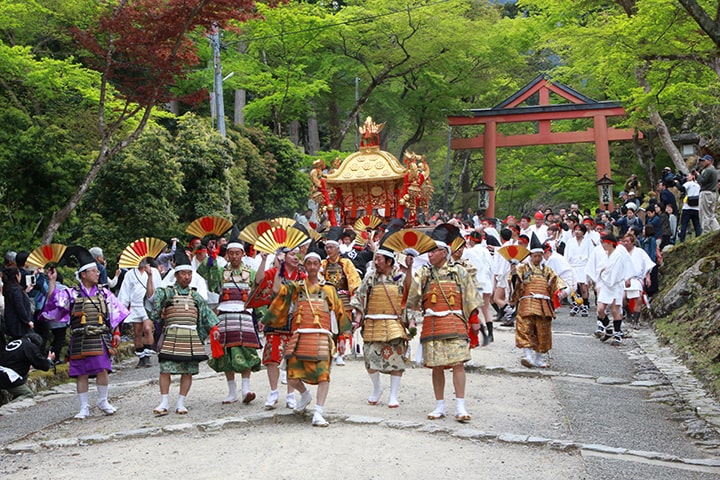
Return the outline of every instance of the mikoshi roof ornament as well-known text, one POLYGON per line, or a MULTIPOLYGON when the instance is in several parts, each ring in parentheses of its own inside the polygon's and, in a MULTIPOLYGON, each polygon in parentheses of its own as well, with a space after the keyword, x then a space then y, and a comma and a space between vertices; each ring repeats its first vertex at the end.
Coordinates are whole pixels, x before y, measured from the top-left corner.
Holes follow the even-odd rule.
POLYGON ((232 226, 232 222, 224 218, 217 216, 203 216, 193 221, 185 230, 188 234, 201 238, 201 239, 209 235, 221 236, 229 230, 232 226))
POLYGON ((126 246, 120 256, 118 264, 119 268, 137 268, 142 260, 148 257, 156 258, 166 247, 167 243, 162 240, 152 237, 145 237, 136 240, 126 246))
POLYGON ((31 266, 38 268, 42 268, 51 263, 59 263, 63 256, 67 248, 65 245, 54 243, 52 244, 42 245, 34 249, 27 258, 26 263, 31 266))

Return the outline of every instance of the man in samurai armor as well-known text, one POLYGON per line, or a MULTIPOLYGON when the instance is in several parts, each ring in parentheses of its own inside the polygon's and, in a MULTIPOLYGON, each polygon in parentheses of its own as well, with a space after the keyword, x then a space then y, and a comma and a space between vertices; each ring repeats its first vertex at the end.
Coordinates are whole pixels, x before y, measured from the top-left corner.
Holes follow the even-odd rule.
MULTIPOLYGON (((263 318, 272 299, 279 291, 282 284, 289 282, 298 281, 306 277, 305 272, 300 269, 300 253, 299 248, 290 249, 283 247, 275 254, 275 262, 280 266, 268 269, 264 268, 268 255, 267 253, 261 253, 262 258, 259 271, 263 271, 264 275, 260 281, 256 275, 256 288, 254 296, 249 302, 249 306, 253 307, 259 318, 263 318)), ((292 335, 291 322, 291 317, 287 316, 287 320, 283 326, 275 327, 263 326, 265 341, 263 352, 262 362, 266 367, 270 388, 270 392, 265 403, 265 408, 270 411, 276 408, 279 401, 279 393, 278 386, 281 374, 280 368, 287 345, 292 335)), ((293 387, 288 383, 286 398, 286 407, 292 409, 296 408, 296 400, 293 387)))
MULTIPOLYGON (((150 317, 162 329, 158 355, 160 371, 159 383, 161 396, 161 402, 152 412, 158 416, 168 415, 171 374, 181 374, 180 390, 176 405, 175 412, 181 415, 187 414, 188 410, 184 403, 192 384, 192 376, 199 373, 199 362, 208 360, 203 343, 209 337, 211 329, 220 321, 205 301, 195 289, 190 287, 193 272, 190 261, 184 251, 177 251, 175 257, 175 283, 170 286, 156 289, 152 299, 154 307, 150 317)), ((220 340, 219 331, 214 330, 212 334, 216 341, 220 340)))
MULTIPOLYGON (((361 280, 356 268, 351 260, 340 256, 340 238, 344 230, 340 227, 331 227, 325 243, 325 249, 328 257, 322 261, 321 271, 326 281, 334 285, 343 303, 347 315, 351 317, 352 311, 350 304, 350 300, 356 289, 360 286, 361 280)), ((352 335, 341 334, 337 339, 337 353, 335 357, 335 361, 337 365, 344 365, 343 356, 347 353, 346 350, 352 347, 352 335)))
MULTIPOLYGON (((355 313, 353 324, 354 329, 362 327, 363 345, 363 356, 366 368, 374 389, 366 401, 373 406, 377 404, 383 392, 380 373, 390 374, 390 392, 387 404, 389 408, 399 408, 398 393, 402 376, 406 367, 409 337, 404 317, 403 298, 411 283, 411 276, 403 274, 396 264, 394 252, 381 247, 377 249, 373 260, 374 272, 365 278, 350 303, 355 313)), ((408 255, 406 264, 412 265, 413 256, 408 255)))
POLYGON ((444 224, 435 228, 430 236, 435 242, 436 248, 428 252, 429 265, 424 265, 415 273, 408 297, 407 308, 422 311, 424 319, 420 338, 424 366, 432 368, 432 380, 436 403, 435 409, 427 415, 430 420, 440 419, 446 417, 446 408, 444 396, 445 382, 445 368, 451 369, 456 398, 455 419, 464 424, 472 419, 465 406, 465 390, 466 380, 464 363, 471 359, 469 344, 468 326, 478 332, 481 324, 472 322, 471 318, 477 315, 482 305, 482 299, 470 276, 464 268, 450 263, 450 245, 459 233, 456 227, 444 224))
POLYGON ((84 419, 89 416, 88 390, 90 377, 95 377, 98 393, 97 406, 105 415, 112 415, 117 411, 108 401, 108 375, 112 370, 111 356, 121 341, 118 326, 130 313, 106 287, 99 285, 100 272, 95 260, 88 250, 83 247, 69 247, 64 255, 76 257, 80 266, 76 273, 79 283, 75 288, 57 289, 57 271, 54 267, 46 270, 49 284, 48 297, 43 312, 46 317, 70 324, 71 338, 69 348, 69 376, 76 378, 78 395, 80 402, 80 410, 75 418, 84 419))
POLYGON ((317 253, 311 252, 306 255, 303 262, 307 275, 307 279, 282 284, 278 294, 272 302, 268 313, 263 320, 264 324, 274 328, 283 327, 286 323, 289 314, 292 319, 292 336, 285 352, 287 367, 288 383, 300 393, 300 398, 294 411, 302 414, 313 399, 305 384, 318 385, 316 405, 312 421, 312 426, 325 427, 329 425, 323 416, 324 406, 329 390, 331 360, 336 348, 334 338, 340 332, 349 334, 352 328, 351 321, 345 312, 345 308, 334 287, 319 275, 321 260, 317 253))
POLYGON ((546 354, 552 347, 552 337, 551 322, 555 315, 555 308, 554 295, 558 302, 567 295, 566 286, 559 276, 548 266, 542 264, 544 248, 537 238, 533 233, 530 244, 530 262, 517 265, 513 263, 511 267, 513 291, 512 302, 516 306, 518 314, 516 320, 515 334, 517 347, 523 349, 522 365, 529 368, 537 367, 546 368, 547 364, 546 354))
POLYGON ((239 232, 237 227, 233 227, 233 232, 227 247, 226 259, 229 261, 222 271, 222 282, 219 292, 219 302, 216 310, 219 321, 220 343, 225 354, 217 358, 209 358, 208 365, 215 371, 225 373, 229 393, 222 403, 229 404, 237 401, 238 397, 235 373, 239 372, 242 378, 241 393, 243 404, 249 404, 257 395, 249 389, 251 372, 260 370, 260 359, 257 351, 261 346, 256 322, 252 310, 246 306, 251 286, 255 280, 255 271, 243 264, 244 248, 238 237, 239 232))

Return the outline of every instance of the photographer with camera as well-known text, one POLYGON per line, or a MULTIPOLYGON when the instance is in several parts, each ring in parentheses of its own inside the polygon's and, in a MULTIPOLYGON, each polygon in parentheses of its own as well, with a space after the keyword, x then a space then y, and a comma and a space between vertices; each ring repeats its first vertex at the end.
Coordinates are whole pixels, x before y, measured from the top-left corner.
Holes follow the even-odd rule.
POLYGON ((31 366, 39 370, 48 371, 53 364, 54 353, 45 353, 42 339, 38 334, 31 332, 19 339, 13 340, 0 350, 0 389, 8 391, 12 399, 33 397, 34 393, 26 384, 29 372, 31 366))
POLYGON ((681 225, 679 235, 679 241, 684 243, 690 221, 692 221, 695 235, 695 237, 699 237, 702 232, 699 213, 699 204, 700 186, 696 180, 698 173, 694 168, 687 176, 687 180, 683 185, 686 194, 681 214, 680 223, 681 225))

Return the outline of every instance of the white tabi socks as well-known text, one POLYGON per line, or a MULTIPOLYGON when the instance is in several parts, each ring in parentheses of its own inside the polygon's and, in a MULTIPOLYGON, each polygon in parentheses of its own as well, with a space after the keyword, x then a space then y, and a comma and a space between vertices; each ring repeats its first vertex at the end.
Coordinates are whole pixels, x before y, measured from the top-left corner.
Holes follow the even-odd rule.
POLYGON ((371 405, 375 405, 378 403, 379 399, 382 394, 383 390, 379 372, 376 372, 369 375, 373 385, 373 390, 371 394, 368 398, 368 403, 371 405))
POLYGON ((395 408, 399 407, 399 403, 397 397, 401 381, 402 376, 390 375, 390 392, 388 402, 388 408, 395 408))
POLYGON ((183 415, 188 413, 188 411, 184 404, 184 401, 186 397, 185 395, 179 395, 178 398, 176 405, 176 410, 174 411, 178 414, 183 415))
POLYGON ((113 415, 118 410, 108 402, 108 391, 109 387, 106 385, 97 385, 98 397, 97 406, 102 410, 104 414, 109 415, 113 415))
POLYGON ((169 409, 169 395, 167 394, 162 394, 161 397, 161 401, 159 405, 157 406, 155 410, 160 411, 169 409))
POLYGON ((228 390, 228 394, 222 402, 224 404, 228 404, 233 403, 237 401, 237 386, 235 380, 227 380, 228 390))
POLYGON ((316 404, 315 409, 313 416, 312 423, 313 427, 325 427, 329 426, 329 422, 326 421, 322 415, 324 410, 322 406, 316 404))
POLYGON ((428 414, 428 419, 434 420, 444 418, 446 415, 445 399, 436 401, 436 406, 434 411, 428 414))
POLYGON ((80 402, 80 410, 78 414, 76 414, 74 418, 79 419, 86 419, 89 415, 88 392, 84 392, 82 393, 78 393, 78 397, 80 402))

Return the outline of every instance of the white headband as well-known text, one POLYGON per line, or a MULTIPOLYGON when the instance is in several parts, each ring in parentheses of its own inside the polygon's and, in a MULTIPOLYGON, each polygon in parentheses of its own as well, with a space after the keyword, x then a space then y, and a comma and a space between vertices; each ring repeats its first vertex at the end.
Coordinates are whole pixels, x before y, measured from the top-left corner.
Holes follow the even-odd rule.
POLYGON ((447 243, 437 240, 435 240, 435 242, 436 246, 440 248, 444 248, 450 251, 450 248, 447 243))
POLYGON ((394 252, 384 249, 377 249, 375 253, 378 254, 391 258, 395 259, 395 255, 394 252))
POLYGON ((94 261, 91 263, 89 263, 80 267, 77 272, 78 274, 93 267, 97 267, 96 261, 95 263, 94 261))
POLYGON ((311 252, 306 254, 303 260, 303 263, 307 261, 310 258, 317 258, 319 262, 320 261, 322 260, 319 254, 315 252, 311 252))

